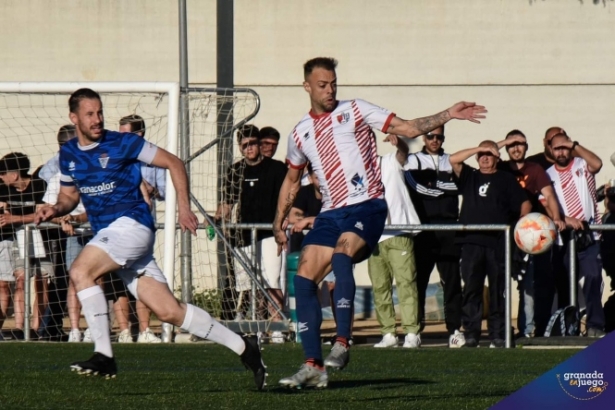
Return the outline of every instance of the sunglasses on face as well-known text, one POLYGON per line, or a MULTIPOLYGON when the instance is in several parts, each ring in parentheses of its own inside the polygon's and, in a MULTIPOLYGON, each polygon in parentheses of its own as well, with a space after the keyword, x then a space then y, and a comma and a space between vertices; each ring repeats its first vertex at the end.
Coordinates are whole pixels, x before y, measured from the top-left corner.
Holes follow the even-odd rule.
POLYGON ((445 140, 445 136, 442 134, 428 134, 424 137, 426 137, 426 139, 430 141, 434 139, 435 137, 438 141, 442 142, 445 140))
POLYGON ((257 146, 259 144, 258 141, 250 141, 241 144, 241 150, 244 150, 248 148, 249 147, 253 146, 257 146))

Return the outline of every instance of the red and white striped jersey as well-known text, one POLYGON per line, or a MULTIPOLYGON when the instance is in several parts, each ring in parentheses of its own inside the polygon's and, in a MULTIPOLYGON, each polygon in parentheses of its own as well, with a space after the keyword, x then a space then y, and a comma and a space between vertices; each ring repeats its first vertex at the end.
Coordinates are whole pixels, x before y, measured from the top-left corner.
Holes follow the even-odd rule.
POLYGON ((362 100, 339 101, 337 106, 332 112, 315 115, 310 111, 295 127, 288 138, 287 162, 292 168, 302 169, 308 161, 312 164, 315 174, 319 180, 322 194, 323 211, 360 203, 370 199, 383 198, 384 192, 378 159, 375 135, 371 128, 376 128, 386 133, 390 123, 396 114, 362 100))
POLYGON ((553 183, 554 190, 562 209, 564 215, 585 221, 591 224, 601 224, 601 216, 598 210, 598 205, 596 197, 596 184, 594 175, 588 170, 586 161, 581 158, 575 157, 565 169, 558 169, 553 165, 546 171, 553 183))

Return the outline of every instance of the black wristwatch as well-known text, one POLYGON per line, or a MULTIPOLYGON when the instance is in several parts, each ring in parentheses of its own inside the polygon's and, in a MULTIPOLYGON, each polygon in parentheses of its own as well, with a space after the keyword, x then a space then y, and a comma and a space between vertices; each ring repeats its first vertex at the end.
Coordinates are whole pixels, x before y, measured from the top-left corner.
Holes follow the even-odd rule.
POLYGON ((574 141, 571 149, 574 150, 579 144, 579 142, 578 141, 574 141))

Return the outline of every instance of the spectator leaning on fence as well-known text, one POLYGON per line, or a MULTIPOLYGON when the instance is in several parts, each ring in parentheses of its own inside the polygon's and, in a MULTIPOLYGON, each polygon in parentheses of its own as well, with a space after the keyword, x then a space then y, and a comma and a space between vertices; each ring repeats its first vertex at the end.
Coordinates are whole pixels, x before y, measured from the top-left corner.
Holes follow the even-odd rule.
MULTIPOLYGON (((459 222, 465 225, 484 224, 499 224, 514 225, 519 217, 529 213, 531 206, 526 194, 511 174, 496 170, 499 157, 498 146, 494 141, 482 141, 478 147, 463 150, 451 155, 450 162, 457 178, 456 182, 463 199, 459 222), (463 162, 476 154, 479 169, 474 169, 463 162)), ((481 332, 483 305, 483 288, 486 275, 489 281, 489 305, 488 328, 491 347, 504 347, 505 323, 504 301, 505 275, 504 241, 509 240, 502 231, 464 231, 459 234, 457 241, 462 244, 460 265, 462 278, 464 282, 462 309, 462 320, 465 331, 465 347, 477 347, 481 332)))
MULTIPOLYGON (((507 134, 506 138, 498 143, 499 148, 505 147, 509 157, 509 161, 500 161, 497 168, 515 176, 521 187, 525 190, 532 205, 532 212, 538 212, 547 215, 552 218, 558 230, 565 230, 565 223, 562 219, 559 210, 559 206, 549 178, 544 169, 536 163, 526 161, 525 157, 528 147, 527 140, 524 134, 518 130, 512 130, 507 134), (540 195, 545 205, 538 199, 540 195)), ((542 277, 550 272, 535 268, 534 256, 524 254, 518 247, 514 247, 513 251, 515 263, 513 263, 513 278, 519 279, 520 304, 519 302, 518 324, 519 332, 526 337, 534 337, 534 331, 537 327, 539 334, 543 334, 550 316, 550 309, 554 295, 550 292, 550 300, 541 300, 537 305, 541 310, 537 312, 535 308, 535 299, 544 298, 544 294, 536 292, 534 283, 553 283, 549 279, 542 277)))
MULTIPOLYGON (((553 259, 555 250, 554 246, 546 252, 533 257, 533 267, 535 272, 541 272, 534 277, 535 302, 535 335, 539 336, 543 335, 549 321, 553 308, 553 303, 556 293, 555 277, 565 275, 564 268, 555 266, 553 259), (563 272, 555 272, 560 269, 563 272)), ((526 157, 526 163, 534 163, 539 165, 545 171, 553 165, 554 161, 550 146, 550 142, 554 135, 566 132, 560 127, 555 126, 547 128, 543 140, 543 152, 526 157)), ((540 212, 547 213, 544 209, 540 212)), ((543 206, 541 202, 538 206, 543 206)))
MULTIPOLYGON (((450 155, 445 153, 442 147, 445 140, 444 125, 431 131, 423 136, 424 147, 421 151, 408 156, 405 177, 410 190, 411 197, 423 224, 457 224, 459 211, 458 189, 453 180, 454 176, 449 159, 450 155)), ((456 348, 463 346, 465 342, 464 335, 460 332, 461 324, 461 305, 462 301, 461 280, 459 269, 460 246, 455 243, 455 231, 425 231, 414 237, 415 254, 421 256, 416 259, 421 331, 424 326, 426 292, 433 267, 437 266, 444 294, 444 310, 446 327, 449 334, 449 347, 456 348)))
MULTIPOLYGON (((393 280, 395 279, 401 315, 401 323, 405 336, 403 348, 420 348, 419 301, 417 287, 417 275, 413 237, 413 232, 405 230, 383 231, 377 245, 368 260, 368 273, 373 286, 375 308, 383 339, 373 347, 380 348, 397 346, 395 311, 392 298, 393 280)), ((379 163, 388 211, 386 225, 417 225, 421 222, 415 210, 407 188, 404 182, 403 167, 407 163, 409 149, 405 141, 395 135, 388 135, 385 140, 397 148, 397 152, 379 157, 379 163)))
MULTIPOLYGON (((602 167, 602 162, 599 157, 576 141, 572 141, 565 133, 558 133, 550 140, 550 147, 556 163, 547 170, 562 209, 567 227, 579 232, 585 231, 585 235, 580 235, 586 239, 577 243, 576 255, 579 281, 582 285, 583 294, 586 305, 586 334, 590 337, 604 337, 605 319, 601 301, 603 284, 602 275, 602 263, 600 257, 600 232, 588 232, 587 224, 601 224, 601 219, 596 198, 596 184, 594 175, 598 173, 602 167)), ((563 263, 565 272, 569 272, 569 241, 565 236, 562 245, 557 247, 556 254, 559 263, 563 263)), ((567 275, 556 279, 558 286, 558 293, 561 307, 571 303, 567 300, 569 279, 567 275)))
MULTIPOLYGON (((153 166, 149 164, 141 163, 141 174, 142 178, 141 189, 145 197, 149 202, 154 220, 156 220, 156 201, 164 201, 166 193, 166 171, 162 168, 153 166)), ((126 343, 132 342, 132 335, 128 327, 129 321, 129 301, 130 295, 127 289, 123 285, 120 280, 114 280, 113 274, 106 277, 106 284, 109 285, 111 293, 115 293, 116 289, 120 292, 114 305, 114 310, 119 323, 121 318, 120 328, 121 330, 118 341, 126 343)), ((135 300, 135 310, 139 324, 139 334, 137 340, 138 343, 159 343, 163 340, 156 336, 149 326, 151 314, 151 310, 144 305, 141 301, 135 300)), ((120 118, 119 131, 123 133, 132 133, 144 138, 146 129, 144 120, 140 115, 133 114, 120 118)))
MULTIPOLYGON (((30 161, 24 153, 14 152, 6 155, 0 159, 0 178, 7 187, 7 194, 2 205, 4 213, 0 215, 0 225, 3 233, 15 232, 25 224, 34 222, 36 208, 36 204, 42 204, 42 198, 46 189, 46 182, 40 179, 34 179, 29 175, 30 161)), ((15 283, 15 292, 13 296, 16 329, 14 333, 15 338, 22 339, 25 319, 25 273, 24 269, 26 251, 23 247, 23 235, 21 240, 15 240, 11 251, 13 272, 15 283)), ((31 258, 31 265, 34 270, 36 290, 35 303, 36 307, 33 312, 32 329, 38 329, 41 318, 47 306, 48 299, 47 295, 48 285, 55 277, 54 267, 49 257, 49 249, 45 249, 44 256, 31 258)), ((43 244, 43 235, 36 230, 33 234, 33 242, 43 244)), ((6 282, 11 280, 5 276, 3 286, 7 286, 6 282)), ((40 250, 40 246, 34 246, 40 250)))
MULTIPOLYGON (((228 172, 223 200, 218 208, 215 219, 231 220, 232 205, 237 204, 237 222, 246 223, 271 223, 275 215, 278 194, 286 173, 286 164, 261 155, 259 145, 259 129, 252 125, 245 125, 237 134, 238 142, 244 159, 233 164, 228 172)), ((277 255, 277 247, 271 230, 258 230, 256 247, 257 263, 255 271, 257 278, 262 276, 263 285, 278 307, 283 307, 283 293, 281 287, 281 276, 285 269, 285 255, 277 255)), ((246 293, 252 289, 252 280, 241 265, 236 260, 234 265, 237 291, 246 293)), ((241 231, 236 245, 248 256, 252 255, 251 231, 246 229, 241 231)), ((280 315, 273 305, 269 303, 269 314, 273 320, 280 320, 280 315)), ((239 312, 241 313, 241 306, 237 306, 239 312)))

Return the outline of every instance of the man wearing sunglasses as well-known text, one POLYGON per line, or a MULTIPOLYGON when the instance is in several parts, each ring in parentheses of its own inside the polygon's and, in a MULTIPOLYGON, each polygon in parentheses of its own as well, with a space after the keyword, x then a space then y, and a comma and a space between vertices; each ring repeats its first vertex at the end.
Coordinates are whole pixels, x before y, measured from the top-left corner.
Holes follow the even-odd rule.
MULTIPOLYGON (((274 219, 279 191, 286 174, 286 164, 262 155, 259 142, 261 132, 256 126, 247 124, 237 132, 237 139, 243 158, 231 166, 226 178, 222 204, 218 208, 215 219, 231 220, 232 205, 237 204, 237 222, 246 223, 271 223, 274 219)), ((263 278, 263 285, 278 306, 283 306, 283 294, 280 281, 281 273, 285 271, 285 255, 277 256, 277 246, 271 230, 257 230, 257 262, 256 275, 263 278)), ((237 261, 234 265, 237 292, 249 292, 252 288, 252 280, 237 261)), ((240 230, 231 241, 248 255, 252 254, 251 230, 240 230)), ((268 310, 273 320, 280 320, 279 314, 273 305, 269 303, 268 310)), ((240 314, 242 306, 237 306, 240 314)))
MULTIPOLYGON (((482 141, 478 147, 462 150, 450 156, 450 162, 456 177, 456 182, 463 201, 460 214, 459 222, 465 225, 482 224, 515 224, 519 218, 530 212, 531 204, 522 188, 512 174, 496 169, 499 159, 498 144, 492 141, 482 141), (475 155, 480 168, 476 169, 463 162, 475 155)), ((504 232, 474 231, 463 231, 458 234, 457 242, 461 244, 461 253, 460 270, 464 285, 462 304, 462 320, 465 332, 465 347, 477 347, 480 338, 483 306, 483 289, 486 276, 489 281, 489 306, 488 329, 491 342, 490 348, 505 348, 504 297, 505 276, 504 267, 504 232)))
MULTIPOLYGON (((450 155, 445 153, 442 147, 445 140, 444 125, 431 131, 423 136, 424 147, 421 151, 408 156, 405 175, 412 199, 422 223, 430 224, 457 224, 459 210, 458 190, 453 180, 454 176, 449 159, 450 155)), ((433 267, 437 266, 443 288, 445 321, 449 337, 449 348, 462 347, 465 342, 464 335, 459 330, 461 326, 461 303, 462 299, 461 282, 459 271, 459 247, 455 242, 455 231, 424 231, 415 237, 414 242, 416 257, 419 312, 421 323, 421 331, 424 326, 426 292, 433 267)))

